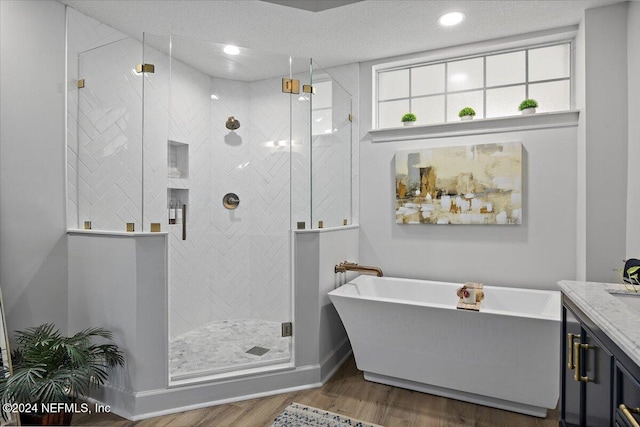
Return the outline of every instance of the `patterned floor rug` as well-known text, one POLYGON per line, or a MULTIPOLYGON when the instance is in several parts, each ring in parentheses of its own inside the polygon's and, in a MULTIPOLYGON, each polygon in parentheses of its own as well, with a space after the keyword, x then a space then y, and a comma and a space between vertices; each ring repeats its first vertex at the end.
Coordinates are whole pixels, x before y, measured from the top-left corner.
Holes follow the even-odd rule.
POLYGON ((285 409, 274 421, 271 427, 383 427, 378 425, 358 420, 327 411, 299 404, 294 402, 285 409))

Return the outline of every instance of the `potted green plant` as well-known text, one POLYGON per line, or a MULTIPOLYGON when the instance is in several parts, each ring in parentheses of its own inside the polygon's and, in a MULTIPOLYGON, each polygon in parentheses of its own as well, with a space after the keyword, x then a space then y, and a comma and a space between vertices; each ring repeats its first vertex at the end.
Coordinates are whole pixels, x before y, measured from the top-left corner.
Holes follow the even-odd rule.
POLYGON ((417 119, 416 115, 412 113, 407 113, 403 115, 401 121, 402 121, 404 126, 406 127, 409 126, 413 126, 414 123, 417 119))
POLYGON ((474 109, 470 107, 463 107, 465 108, 461 109, 458 115, 461 119, 462 120, 472 120, 476 113, 474 109))
POLYGON ((3 405, 12 405, 19 410, 22 425, 70 425, 71 420, 78 397, 88 395, 90 388, 104 384, 108 376, 107 368, 124 365, 124 356, 117 346, 109 342, 113 339, 112 333, 102 328, 88 328, 70 337, 63 336, 53 324, 44 324, 16 332, 15 338, 18 345, 12 352, 13 373, 9 375, 0 375, 0 400, 3 405), (95 338, 104 342, 100 344, 92 343, 95 338))
POLYGON ((538 104, 536 100, 534 99, 524 99, 519 106, 519 110, 521 111, 522 115, 526 115, 535 114, 538 104))

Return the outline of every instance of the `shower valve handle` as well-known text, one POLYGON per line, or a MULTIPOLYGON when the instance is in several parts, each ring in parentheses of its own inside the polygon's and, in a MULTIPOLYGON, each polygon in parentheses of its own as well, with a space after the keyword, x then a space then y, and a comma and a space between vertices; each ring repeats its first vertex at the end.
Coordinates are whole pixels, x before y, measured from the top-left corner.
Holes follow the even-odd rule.
POLYGON ((231 210, 236 209, 240 202, 240 200, 238 196, 234 193, 227 193, 223 198, 223 206, 227 209, 231 210))

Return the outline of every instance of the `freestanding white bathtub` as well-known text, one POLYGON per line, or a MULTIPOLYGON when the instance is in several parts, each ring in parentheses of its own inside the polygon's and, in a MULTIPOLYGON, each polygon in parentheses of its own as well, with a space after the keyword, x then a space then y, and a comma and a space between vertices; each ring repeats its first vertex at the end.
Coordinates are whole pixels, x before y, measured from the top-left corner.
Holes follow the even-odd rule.
POLYGON ((560 292, 488 286, 484 287, 485 298, 479 312, 456 309, 458 298, 455 291, 463 284, 393 278, 361 276, 330 292, 329 296, 345 326, 353 349, 357 366, 367 380, 545 418, 548 408, 556 408, 559 394, 560 319, 561 311, 560 292))

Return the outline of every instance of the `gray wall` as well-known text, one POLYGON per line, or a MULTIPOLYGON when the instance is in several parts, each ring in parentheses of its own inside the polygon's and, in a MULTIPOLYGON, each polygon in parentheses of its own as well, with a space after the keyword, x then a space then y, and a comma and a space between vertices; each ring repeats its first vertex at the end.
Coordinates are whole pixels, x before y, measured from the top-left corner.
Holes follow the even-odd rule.
POLYGON ((628 131, 628 109, 627 92, 628 88, 627 61, 627 13, 628 3, 620 3, 615 5, 587 10, 585 14, 585 74, 586 96, 585 101, 586 131, 586 279, 590 281, 614 282, 619 280, 615 268, 621 267, 626 251, 626 230, 628 131))
MULTIPOLYGON (((575 278, 576 260, 577 127, 533 130, 398 142, 372 142, 368 132, 372 125, 372 65, 390 61, 382 60, 361 64, 360 82, 361 118, 360 165, 360 261, 364 264, 378 265, 385 271, 385 275, 459 282, 478 281, 490 285, 555 289, 558 280, 575 278), (473 226, 401 225, 395 223, 393 177, 395 152, 420 147, 522 141, 524 149, 524 218, 522 226, 473 226)), ((424 56, 446 56, 447 52, 429 53, 424 56)), ((459 54, 457 47, 449 56, 459 54)))
POLYGON ((575 75, 574 88, 576 108, 581 109, 578 128, 521 132, 491 137, 468 136, 454 139, 462 144, 515 140, 522 140, 528 153, 525 180, 527 186, 525 220, 520 231, 507 230, 487 231, 472 227, 457 229, 395 225, 392 216, 392 159, 394 151, 418 146, 452 144, 452 138, 409 143, 372 143, 367 133, 371 126, 371 65, 423 56, 436 58, 458 56, 462 47, 451 48, 449 53, 431 52, 361 64, 361 240, 360 259, 366 263, 377 263, 393 275, 450 280, 480 280, 486 283, 541 287, 553 287, 556 280, 573 278, 612 282, 620 280, 614 270, 620 267, 623 258, 640 255, 640 183, 637 172, 637 159, 640 155, 640 123, 636 120, 640 109, 627 94, 639 92, 638 82, 633 78, 639 72, 640 56, 636 42, 640 28, 640 4, 632 2, 625 2, 587 10, 576 37, 574 60, 575 75), (388 195, 380 201, 375 198, 377 194, 388 195))
POLYGON ((493 285, 554 289, 558 280, 575 277, 576 158, 577 126, 571 128, 538 130, 451 138, 442 138, 408 142, 374 143, 364 140, 361 145, 361 226, 360 259, 362 263, 381 266, 387 276, 418 278, 458 282, 473 281, 493 285), (431 146, 476 144, 521 141, 524 148, 523 192, 525 201, 523 224, 510 226, 436 225, 407 225, 395 224, 393 175, 395 151, 431 146))
POLYGON ((573 66, 574 77, 573 82, 575 108, 584 113, 579 115, 577 146, 577 193, 576 238, 576 280, 586 280, 586 125, 585 102, 586 104, 585 79, 586 72, 585 59, 585 33, 584 22, 581 22, 575 38, 573 57, 574 61, 573 66))
POLYGON ((638 45, 640 38, 640 2, 629 2, 628 7, 627 38, 628 94, 636 94, 628 97, 628 140, 629 144, 628 151, 628 175, 627 236, 626 257, 633 257, 640 258, 640 166, 637 161, 640 157, 640 119, 640 105, 637 97, 640 93, 640 82, 637 77, 640 73, 640 49, 638 45))
POLYGON ((65 211, 64 115, 65 49, 65 6, 55 1, 4 1, 0 2, 0 86, 1 90, 0 163, 0 282, 3 294, 8 330, 12 331, 46 322, 53 322, 66 332, 67 328, 67 255, 65 211))

